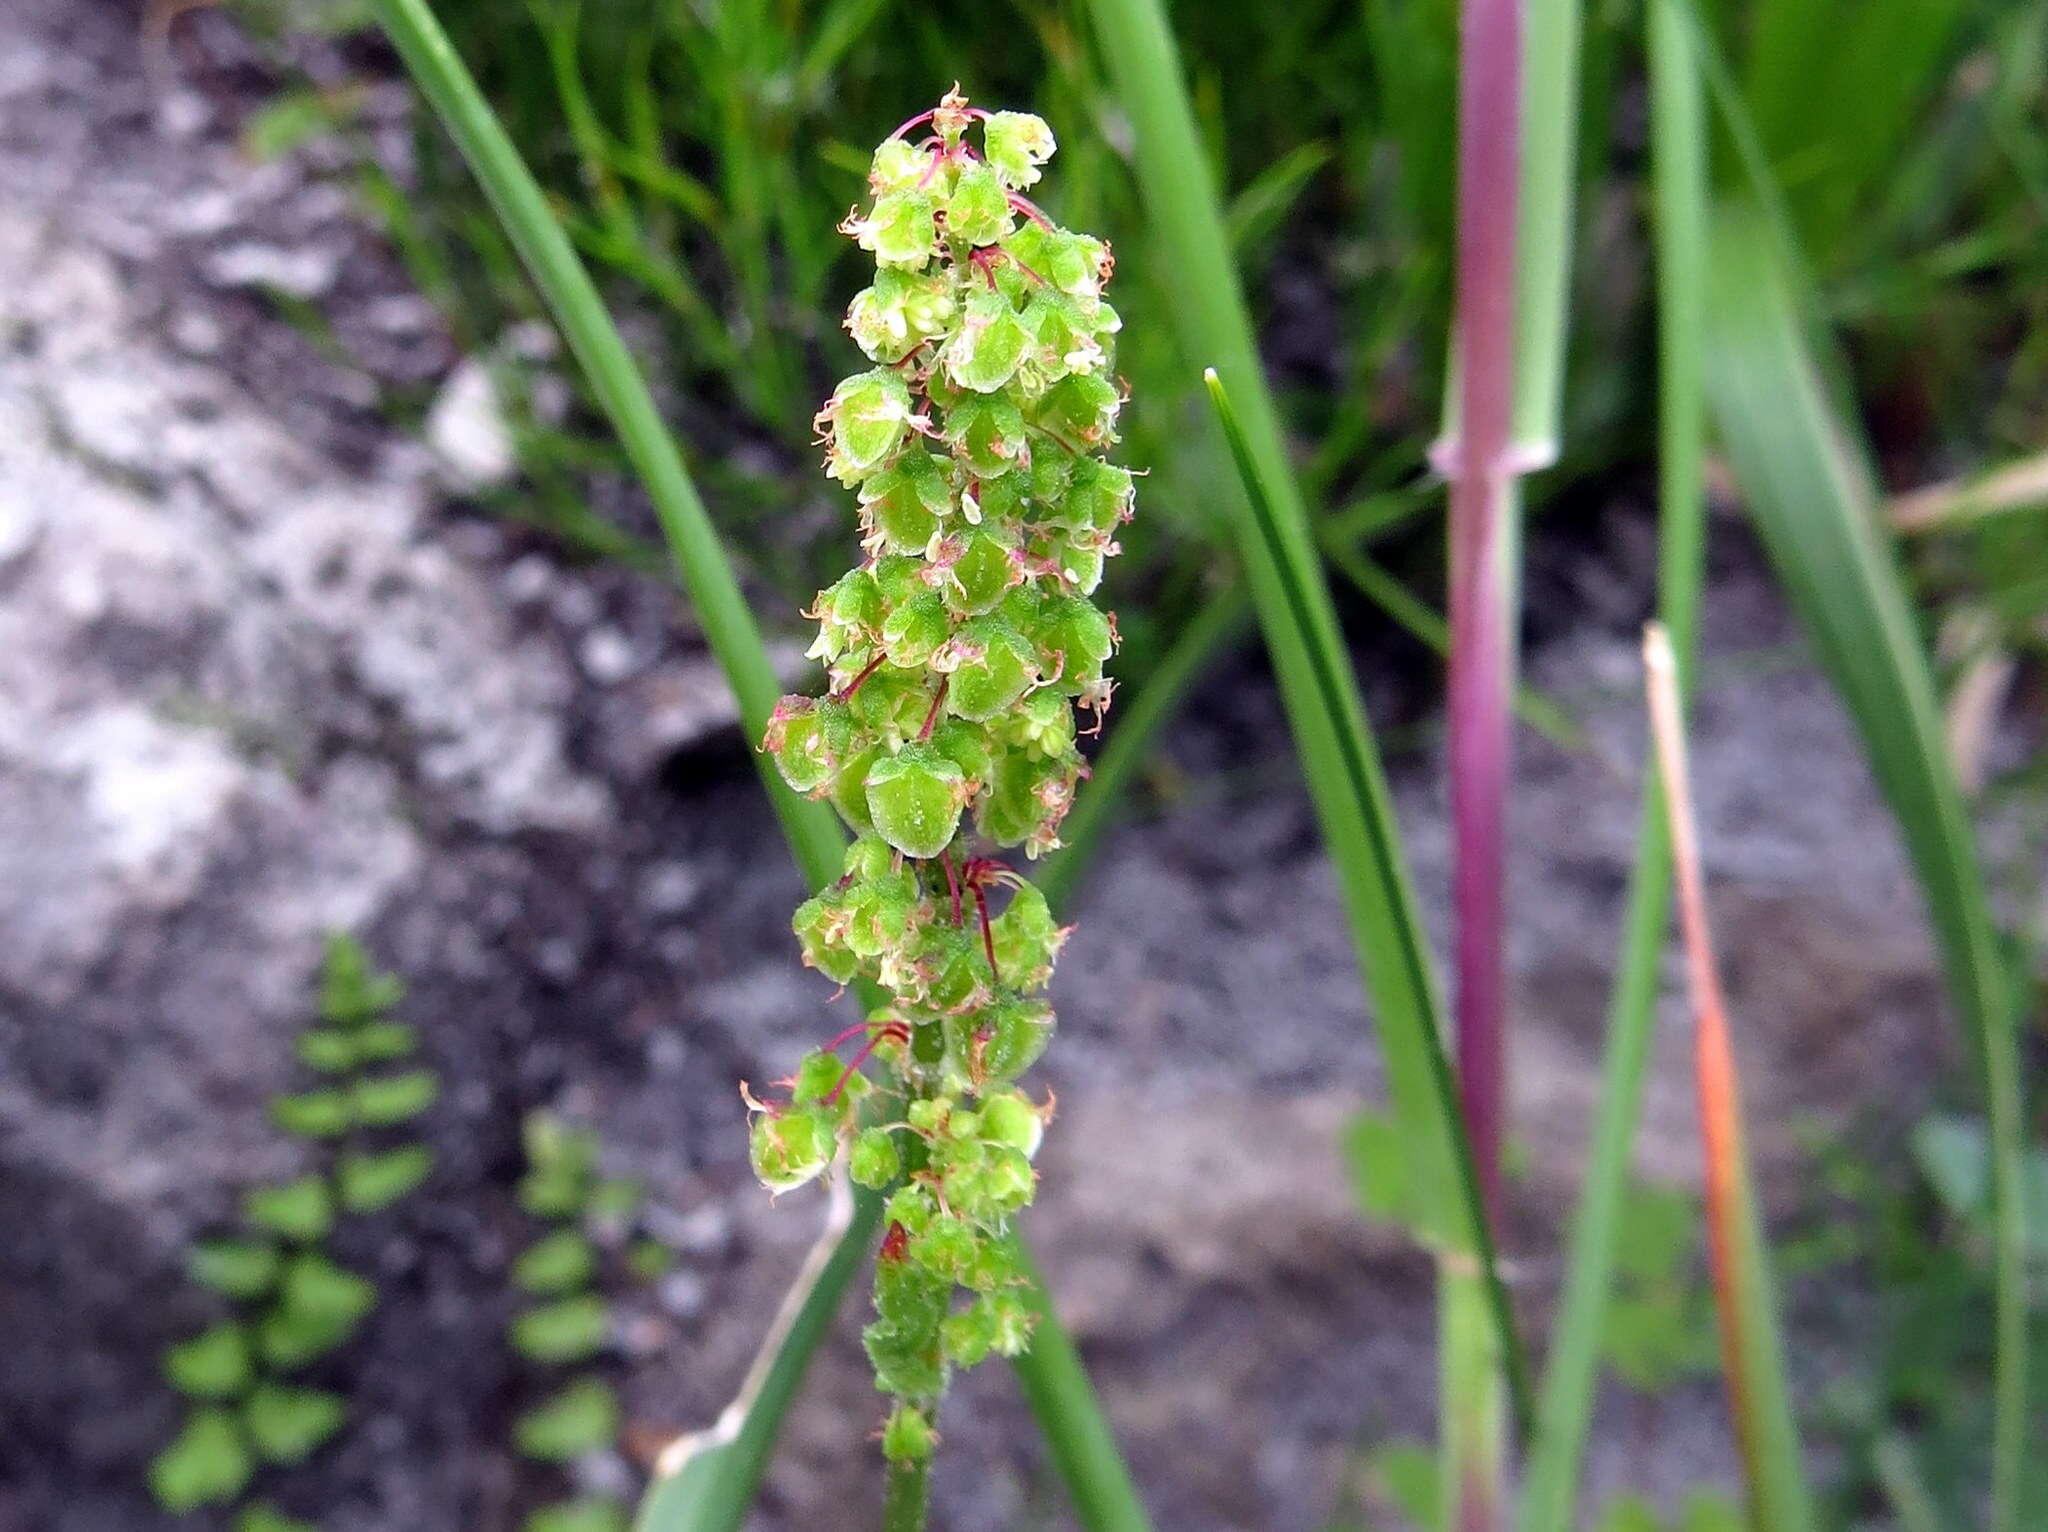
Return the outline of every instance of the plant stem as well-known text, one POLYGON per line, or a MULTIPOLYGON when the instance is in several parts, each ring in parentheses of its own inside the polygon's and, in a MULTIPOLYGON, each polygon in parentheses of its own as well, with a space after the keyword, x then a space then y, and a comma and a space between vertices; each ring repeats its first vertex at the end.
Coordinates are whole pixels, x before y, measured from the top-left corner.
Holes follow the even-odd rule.
MULTIPOLYGON (((1607 1047, 1596 1119, 1576 1213, 1535 1436, 1520 1503, 1522 1532, 1565 1532, 1572 1520, 1614 1268, 1622 1207, 1650 1052, 1670 913, 1671 855, 1659 777, 1653 762, 1646 771, 1636 864, 1632 870, 1617 974, 1609 1002, 1607 1047)), ((1651 0, 1647 20, 1658 316, 1659 615, 1670 633, 1682 702, 1697 628, 1705 537, 1703 356, 1707 152, 1701 79, 1679 0, 1651 0)))
MULTIPOLYGON (((1450 625, 1448 772, 1452 827, 1454 1010, 1460 1100, 1487 1224, 1498 1231, 1505 1057, 1504 1029, 1505 811, 1510 768, 1516 494, 1513 450, 1522 64, 1522 0, 1464 0, 1461 8, 1455 316, 1453 329, 1454 421, 1438 456, 1449 479, 1450 625)), ((1460 1532, 1481 1532, 1498 1524, 1501 1507, 1498 1374, 1486 1367, 1455 1278, 1445 1283, 1444 1485, 1460 1532)))
POLYGON ((1456 320, 1457 421, 1440 455, 1450 480, 1450 570, 1449 767, 1457 925, 1454 946, 1456 1036, 1462 1100, 1488 1220, 1498 1224, 1502 1069, 1504 808, 1509 766, 1509 679, 1512 661, 1510 552, 1515 504, 1511 444, 1514 386, 1521 26, 1519 0, 1465 0, 1461 36, 1456 320))
POLYGON ((1669 638, 1660 625, 1651 623, 1643 643, 1653 735, 1661 775, 1695 1027, 1695 1071, 1705 1168, 1707 1233, 1731 1418, 1744 1468, 1751 1525, 1763 1532, 1798 1532, 1812 1525, 1765 1247, 1746 1159, 1737 1066, 1707 912, 1696 821, 1687 767, 1683 713, 1669 638))
MULTIPOLYGON (((425 0, 373 0, 377 18, 484 188, 581 365, 645 487, 714 656, 738 700, 743 729, 758 740, 779 693, 779 681, 718 535, 636 363, 543 194, 425 0)), ((828 1326, 879 1217, 880 1199, 863 1193, 847 1237, 808 1289, 800 1314, 768 1363, 767 1384, 731 1430, 652 1490, 642 1512, 642 1527, 730 1529, 742 1522, 795 1388, 828 1326)), ((845 851, 845 833, 831 809, 790 792, 766 756, 756 763, 795 860, 813 888, 837 877, 845 851)), ((1080 1430, 1072 1421, 1103 1425, 1086 1376, 1077 1361, 1028 1386, 1047 1430, 1080 1430)), ((1090 1462, 1134 1506, 1137 1498, 1112 1440, 1089 1443, 1090 1462)), ((1095 1532, 1144 1526, 1141 1513, 1134 1521, 1090 1523, 1095 1532)), ((1040 1320, 1040 1345, 1057 1332, 1056 1317, 1040 1320)), ((1098 1485, 1075 1489, 1077 1500, 1110 1493, 1098 1485)), ((1029 1352, 1014 1364, 1026 1376, 1038 1366, 1029 1352)))
POLYGON ((890 1462, 888 1469, 881 1532, 924 1532, 927 1521, 931 1456, 926 1455, 905 1461, 890 1462))

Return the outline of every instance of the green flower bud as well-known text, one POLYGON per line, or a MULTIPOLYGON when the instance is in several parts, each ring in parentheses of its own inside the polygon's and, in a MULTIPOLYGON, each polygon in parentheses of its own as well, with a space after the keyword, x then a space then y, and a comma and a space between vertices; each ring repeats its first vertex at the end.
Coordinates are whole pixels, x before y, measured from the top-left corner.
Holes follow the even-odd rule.
POLYGON ((1030 693, 1013 712, 1007 727, 1008 743, 1034 757, 1065 757, 1074 749, 1076 734, 1073 707, 1068 697, 1052 686, 1030 693))
POLYGON ((778 1112, 762 1111, 754 1115, 749 1142, 751 1164, 757 1177, 773 1192, 789 1191, 818 1177, 830 1164, 837 1150, 836 1127, 829 1112, 815 1107, 795 1107, 778 1112))
POLYGON ((951 1280, 972 1262, 978 1238, 972 1226, 957 1214, 941 1214, 931 1219, 924 1231, 909 1238, 907 1249, 910 1262, 931 1275, 951 1280))
POLYGON ((1055 152, 1056 144, 1051 130, 1042 118, 1032 114, 1004 111, 992 114, 983 123, 984 151, 988 164, 1007 186, 1018 189, 1028 188, 1040 179, 1042 166, 1055 152))
POLYGON ((825 659, 828 663, 836 661, 853 649, 869 649, 887 610, 878 581, 871 571, 858 568, 818 595, 812 614, 820 624, 820 634, 808 652, 809 657, 825 659))
POLYGON ((942 1349, 949 1360, 962 1367, 972 1367, 987 1357, 993 1346, 994 1334, 985 1312, 977 1305, 963 1311, 949 1315, 942 1323, 940 1332, 942 1349))
POLYGON ((901 1175, 901 1158, 891 1134, 885 1129, 877 1127, 862 1131, 855 1139, 849 1152, 849 1174, 855 1183, 873 1190, 879 1190, 893 1183, 901 1175))
POLYGON ((912 1260, 883 1254, 876 1262, 875 1308, 879 1318, 901 1336, 934 1336, 946 1312, 951 1297, 949 1281, 928 1271, 912 1260))
POLYGON ((1076 461, 1070 486, 1064 498, 1062 524, 1074 531, 1092 531, 1108 535, 1129 518, 1134 497, 1133 478, 1128 470, 1090 459, 1076 461))
POLYGON ((905 1397, 922 1398, 937 1397, 944 1384, 943 1360, 935 1331, 929 1335, 903 1335, 885 1322, 878 1321, 865 1327, 861 1335, 881 1392, 905 1397))
POLYGON ((949 713, 972 722, 983 722, 1003 713, 1021 698, 1037 677, 1037 653, 1015 628, 997 617, 981 617, 965 625, 931 657, 934 668, 951 674, 946 704, 949 713))
POLYGON ((878 834, 907 856, 918 858, 936 857, 953 839, 967 795, 964 775, 956 764, 927 745, 907 744, 893 756, 879 758, 869 770, 864 784, 869 811, 878 834))
POLYGON ((921 1461, 933 1455, 937 1438, 929 1419, 921 1409, 906 1403, 897 1403, 883 1427, 882 1448, 884 1458, 893 1463, 905 1463, 921 1461))
POLYGON ((1035 1318, 1028 1306, 1012 1292, 990 1293, 977 1300, 977 1305, 986 1305, 993 1349, 1002 1356, 1015 1357, 1028 1348, 1035 1318))
POLYGON ((991 1155, 981 1170, 983 1196, 1000 1215, 1012 1214, 1028 1205, 1036 1193, 1036 1176, 1028 1157, 1020 1150, 1006 1146, 993 1146, 991 1155))
POLYGON ((1067 933, 1055 923, 1043 894, 1029 882, 1014 892, 1008 907, 991 922, 990 932, 996 955, 996 963, 1007 984, 1026 991, 1039 988, 1049 980, 1059 948, 1067 933))
POLYGON ((893 1194, 885 1205, 884 1216, 885 1223, 900 1225, 909 1237, 924 1232, 937 1210, 935 1201, 927 1188, 916 1183, 901 1188, 893 1194))
POLYGON ((900 362, 927 341, 946 332, 957 305, 950 282, 942 272, 915 273, 896 269, 882 270, 874 284, 857 295, 849 309, 845 327, 870 360, 892 365, 900 362))
POLYGON ((1043 1137, 1044 1118, 1021 1092, 1008 1092, 988 1098, 982 1108, 982 1127, 985 1138, 1021 1152, 1028 1159, 1034 1158, 1043 1137))

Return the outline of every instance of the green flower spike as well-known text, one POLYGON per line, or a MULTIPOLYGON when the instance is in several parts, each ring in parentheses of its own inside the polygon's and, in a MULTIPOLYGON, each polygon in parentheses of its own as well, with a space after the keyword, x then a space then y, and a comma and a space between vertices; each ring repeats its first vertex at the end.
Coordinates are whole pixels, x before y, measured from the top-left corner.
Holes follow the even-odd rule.
POLYGON ((1043 996, 1065 936, 1039 892, 989 852, 1019 846, 1032 859, 1051 850, 1085 768, 1076 709, 1099 716, 1109 701, 1115 622, 1091 601, 1135 496, 1131 472, 1106 462, 1124 397, 1114 369, 1119 317, 1102 296, 1114 265, 1104 242, 1059 228, 1025 196, 1056 149, 1051 129, 1031 114, 979 112, 955 92, 882 143, 870 165, 870 200, 841 227, 877 260, 875 281, 852 300, 845 326, 872 366, 842 382, 816 418, 828 476, 854 490, 862 563, 816 597, 811 655, 828 666, 829 696, 783 698, 762 743, 793 790, 833 802, 856 834, 839 879, 799 907, 793 925, 805 962, 839 985, 866 979, 888 997, 870 1016, 801 1061, 783 1102, 749 1102, 751 1163, 771 1191, 787 1191, 825 1174, 842 1153, 853 1181, 889 1195, 866 1348, 891 1407, 880 1439, 892 1466, 922 1465, 937 1443, 936 1416, 951 1370, 1026 1348, 1032 1327, 1014 1221, 1036 1194, 1035 1158, 1051 1113, 1015 1085, 1051 1040, 1055 1015, 1043 996), (871 1058, 885 1066, 879 1087, 860 1072, 871 1058), (836 1053, 863 1038, 846 1065, 836 1053))

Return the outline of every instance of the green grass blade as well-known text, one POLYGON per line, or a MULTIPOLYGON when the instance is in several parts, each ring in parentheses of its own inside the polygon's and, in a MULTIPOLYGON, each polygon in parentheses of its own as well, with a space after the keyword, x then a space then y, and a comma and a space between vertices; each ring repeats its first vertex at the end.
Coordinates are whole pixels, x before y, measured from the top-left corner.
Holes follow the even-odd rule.
MULTIPOLYGON (((472 167, 567 338, 650 496, 687 593, 738 702, 748 738, 758 739, 781 688, 717 534, 641 374, 541 191, 424 0, 375 0, 377 18, 472 167)), ((702 1456, 680 1490, 673 1481, 657 1486, 655 1500, 670 1513, 697 1518, 675 1525, 724 1532, 741 1524, 787 1406, 866 1246, 863 1240, 849 1237, 834 1254, 773 1359, 774 1389, 764 1387, 729 1449, 702 1456), (723 1519, 705 1520, 696 1507, 705 1501, 723 1519)), ((1015 1363, 1050 1434, 1102 1427, 1102 1414, 1054 1314, 1039 1317, 1040 1344, 1015 1363), (1037 1360, 1040 1349, 1054 1356, 1048 1364, 1037 1360)), ((756 764, 806 882, 817 887, 837 876, 844 854, 844 833, 831 809, 791 793, 763 757, 756 764)), ((1133 1505, 1135 1498, 1113 1442, 1105 1437, 1091 1446, 1099 1474, 1119 1476, 1133 1505)), ((672 1532, 667 1520, 647 1520, 644 1528, 672 1532)), ((1130 1522, 1096 1532, 1124 1532, 1130 1522)))
POLYGON ((883 1200, 878 1194, 856 1189, 844 1231, 829 1227, 813 1255, 814 1264, 796 1284, 740 1396, 746 1403, 728 1420, 722 1419, 705 1440, 686 1440, 670 1449, 680 1461, 664 1462, 651 1484, 635 1522, 636 1532, 728 1532, 742 1526, 783 1418, 804 1377, 811 1357, 829 1330, 879 1226, 883 1200))
POLYGON ((1461 1123, 1451 1068, 1440 1041, 1438 1005, 1418 909, 1409 882, 1384 772, 1342 643, 1327 586, 1313 555, 1293 555, 1282 538, 1280 522, 1226 389, 1212 368, 1207 375, 1209 389, 1246 492, 1256 535, 1276 574, 1280 597, 1272 609, 1260 609, 1270 645, 1302 656, 1302 666, 1286 689, 1290 717, 1313 708, 1328 731, 1333 746, 1327 755, 1312 755, 1304 744, 1304 768, 1318 787, 1317 800, 1340 800, 1345 836, 1330 847, 1353 914, 1368 978, 1392 1054, 1397 1034, 1417 1049, 1435 1108, 1438 1137, 1447 1140, 1453 1179, 1439 1236, 1450 1240, 1465 1265, 1476 1263, 1499 1366, 1506 1372, 1519 1416, 1529 1418, 1526 1375, 1486 1221, 1482 1215, 1477 1174, 1461 1123), (1391 1023, 1392 1013, 1407 1018, 1398 1032, 1391 1023))
POLYGON ((1517 335, 1514 437, 1518 456, 1525 467, 1548 466, 1558 454, 1579 119, 1578 73, 1583 25, 1581 0, 1527 0, 1524 46, 1522 161, 1518 207, 1516 321, 1517 335))
POLYGON ((1027 1253, 1026 1260, 1031 1280, 1030 1300, 1041 1317, 1025 1364, 1017 1367, 1017 1377, 1038 1421, 1053 1464, 1066 1485, 1077 1517, 1092 1532, 1149 1532, 1149 1523, 1126 1468, 1117 1452, 1114 1435, 1091 1388, 1073 1341, 1058 1325, 1046 1322, 1054 1309, 1042 1275, 1027 1253))
POLYGON ((1348 667, 1336 680, 1334 695, 1318 683, 1313 649, 1341 656, 1341 640, 1321 574, 1306 507, 1288 465, 1280 421, 1258 360, 1249 314, 1233 268, 1225 222, 1185 88, 1174 42, 1158 0, 1090 0, 1090 11, 1119 96, 1134 125, 1140 184, 1162 247, 1173 251, 1180 282, 1175 312, 1185 359, 1210 363, 1237 410, 1234 449, 1251 467, 1233 525, 1328 848, 1340 876, 1350 923, 1379 1018, 1394 1110, 1417 1153, 1417 1183, 1441 1215, 1449 1265, 1470 1271, 1483 1252, 1498 1346, 1514 1379, 1522 1377, 1521 1355, 1486 1242, 1471 1165, 1438 1034, 1435 986, 1400 851, 1388 838, 1392 812, 1348 667))
MULTIPOLYGON (((1566 1532, 1574 1523, 1580 1468, 1596 1382, 1633 1140, 1644 1088, 1670 912, 1671 848, 1655 765, 1647 769, 1637 858, 1631 876, 1617 977, 1610 999, 1602 1085, 1584 1180, 1569 1237, 1567 1264, 1521 1503, 1523 1532, 1566 1532)), ((1701 80, 1681 0, 1651 0, 1647 17, 1658 322, 1660 531, 1658 608, 1675 652, 1682 686, 1695 645, 1705 542, 1703 344, 1708 152, 1701 80)))
POLYGON ((1705 1174, 1705 1217, 1730 1414, 1744 1470, 1751 1532, 1808 1532, 1813 1516, 1787 1381, 1787 1369, 1768 1257, 1748 1165, 1731 1028, 1709 927, 1697 830, 1688 775, 1683 710, 1668 634, 1653 622, 1644 645, 1653 736, 1658 759, 1694 1019, 1695 1069, 1705 1174))
POLYGON ((1753 212, 1732 209, 1715 220, 1708 287, 1707 390, 1720 435, 1763 541, 1823 665, 1859 729, 1873 775, 1893 810, 1927 902, 1953 1002, 1985 1074, 1995 1200, 1995 1408, 1992 1504, 1997 1532, 2020 1532, 2019 1478, 2027 1428, 2025 1237, 2021 1184, 2021 1093, 2013 1004, 1972 832, 1944 743, 1933 683, 1892 549, 1879 538, 1870 470, 1852 454, 1851 438, 1833 417, 1805 336, 1802 307, 1773 232, 1753 212))

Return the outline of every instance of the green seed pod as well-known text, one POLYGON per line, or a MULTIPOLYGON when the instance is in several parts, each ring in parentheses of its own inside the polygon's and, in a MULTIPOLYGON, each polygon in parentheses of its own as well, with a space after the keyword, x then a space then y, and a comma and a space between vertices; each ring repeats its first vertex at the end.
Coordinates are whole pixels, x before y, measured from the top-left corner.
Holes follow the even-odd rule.
POLYGON ((868 180, 871 191, 879 196, 915 187, 924 177, 929 167, 929 157, 904 139, 893 137, 882 143, 872 158, 868 180))
POLYGON ((994 756, 988 789, 977 802, 977 818, 982 832, 1000 843, 1048 846, 1057 843, 1057 828, 1071 799, 1077 768, 1070 759, 1037 757, 1028 751, 1008 747, 994 756))
POLYGON ((998 617, 982 617, 965 624, 932 657, 933 668, 951 674, 946 706, 953 715, 974 722, 986 722, 1018 702, 1037 677, 1037 653, 1016 629, 998 617))
POLYGON ((995 170, 986 165, 969 162, 958 171, 945 207, 945 226, 948 237, 970 246, 993 246, 1012 230, 1015 221, 1009 206, 1005 189, 995 170))
POLYGON ((1035 886, 1028 883, 1014 892, 1008 906, 991 924, 991 936, 995 949, 997 966, 1008 984, 1023 991, 1035 990, 1049 981, 1058 951, 1067 933, 1055 923, 1043 894, 1035 886))
POLYGON ((921 1409, 906 1403, 897 1403, 885 1423, 882 1435, 882 1449, 885 1459, 893 1463, 906 1463, 922 1461, 932 1456, 936 1446, 937 1436, 927 1415, 921 1409))
POLYGON ((982 1124, 984 1136, 991 1141, 1021 1152, 1027 1160, 1034 1157, 1042 1140, 1044 1121, 1039 1112, 1022 1093, 1013 1091, 991 1097, 982 1106, 982 1124))
POLYGON ((940 525, 939 517, 925 505, 913 482, 893 468, 868 481, 862 492, 863 504, 871 530, 868 542, 882 551, 900 554, 922 553, 937 535, 940 525))
POLYGON ((835 777, 829 790, 829 799, 855 833, 871 833, 876 828, 866 800, 865 779, 868 772, 881 756, 881 745, 871 744, 848 758, 835 777))
POLYGON ((791 696, 782 698, 771 714, 762 748, 774 757, 779 773, 794 791, 810 794, 828 783, 837 770, 853 736, 853 719, 843 704, 830 700, 791 696))
POLYGON ((872 211, 866 217, 851 219, 841 227, 855 238, 859 246, 875 254, 879 266, 923 270, 938 244, 933 216, 938 208, 929 193, 913 185, 878 196, 872 211))
POLYGON ((958 386, 982 394, 992 394, 1008 383, 1024 360, 1033 339, 1018 312, 1000 291, 982 287, 972 291, 966 302, 963 322, 945 348, 942 360, 948 377, 958 386))
POLYGON ((903 669, 914 669, 925 665, 952 634, 951 620, 942 599, 936 592, 925 590, 891 611, 882 626, 882 636, 891 663, 903 669))
POLYGON ((1008 744, 1034 758, 1052 757, 1064 759, 1074 750, 1076 731, 1073 708, 1067 696, 1052 686, 1029 693, 1013 712, 1007 726, 1008 744))
POLYGON ((985 783, 988 779, 991 767, 991 757, 984 730, 979 726, 957 719, 949 718, 937 725, 929 741, 933 748, 956 764, 970 782, 985 783))
POLYGON ((906 1107, 906 1119, 913 1130, 927 1137, 942 1131, 952 1108, 952 1103, 943 1098, 927 1098, 913 1099, 906 1107))
POLYGON ((912 417, 910 394, 901 376, 892 369, 876 369, 844 380, 817 419, 821 429, 829 428, 832 448, 827 467, 834 477, 848 483, 859 483, 881 468, 901 443, 912 417))
POLYGON ((855 1183, 873 1190, 879 1190, 893 1183, 901 1173, 901 1157, 889 1132, 878 1127, 862 1131, 855 1139, 849 1152, 849 1175, 855 1183))
POLYGON ((764 1111, 755 1114, 750 1132, 750 1158, 755 1174, 771 1191, 779 1193, 799 1187, 820 1175, 830 1164, 837 1148, 836 1131, 829 1112, 813 1107, 797 1107, 777 1113, 764 1111))
MULTIPOLYGON (((949 410, 946 416, 945 438, 955 457, 977 478, 991 479, 1029 462, 1022 410, 1004 395, 971 397, 949 410)), ((1022 331, 1019 327, 1019 353, 1021 359, 1022 331)))
POLYGON ((895 870, 897 855, 892 847, 875 835, 863 835, 855 839, 849 846, 842 863, 842 878, 855 883, 873 881, 891 876, 895 870))
POLYGON ((849 984, 858 972, 858 961, 844 944, 843 918, 826 899, 814 897, 798 907, 792 923, 793 932, 797 936, 805 965, 816 969, 837 984, 849 984))
POLYGON ((985 154, 988 164, 1007 186, 1018 189, 1028 188, 1040 179, 1042 166, 1055 153, 1056 143, 1051 130, 1041 117, 1027 113, 1000 111, 990 115, 983 123, 985 154))
POLYGON ((1106 446, 1116 441, 1114 426, 1121 406, 1121 393, 1100 371, 1070 374, 1048 389, 1038 404, 1036 421, 1045 429, 1070 442, 1079 442, 1091 448, 1106 446))
POLYGON ((846 1067, 833 1055, 817 1049, 803 1056, 791 1086, 791 1099, 795 1103, 821 1102, 840 1090, 848 1079, 846 1067))
POLYGON ((870 767, 865 780, 865 794, 876 832, 908 857, 925 858, 936 856, 953 840, 966 798, 965 776, 956 764, 927 745, 909 744, 892 756, 880 758, 870 767))
POLYGON ((992 612, 1024 577, 1012 546, 988 530, 973 530, 942 545, 939 566, 943 572, 942 594, 952 611, 963 616, 978 616, 992 612))
POLYGON ((989 1008, 985 1038, 979 1050, 979 1073, 983 1081, 1008 1082, 1030 1067, 1043 1053, 1055 1028, 1052 1007, 1038 1000, 1008 1000, 989 1008))
POLYGON ((926 341, 945 332, 956 307, 951 284, 942 272, 915 273, 897 269, 884 269, 874 284, 857 295, 848 311, 846 328, 869 359, 890 366, 901 362, 926 341))

